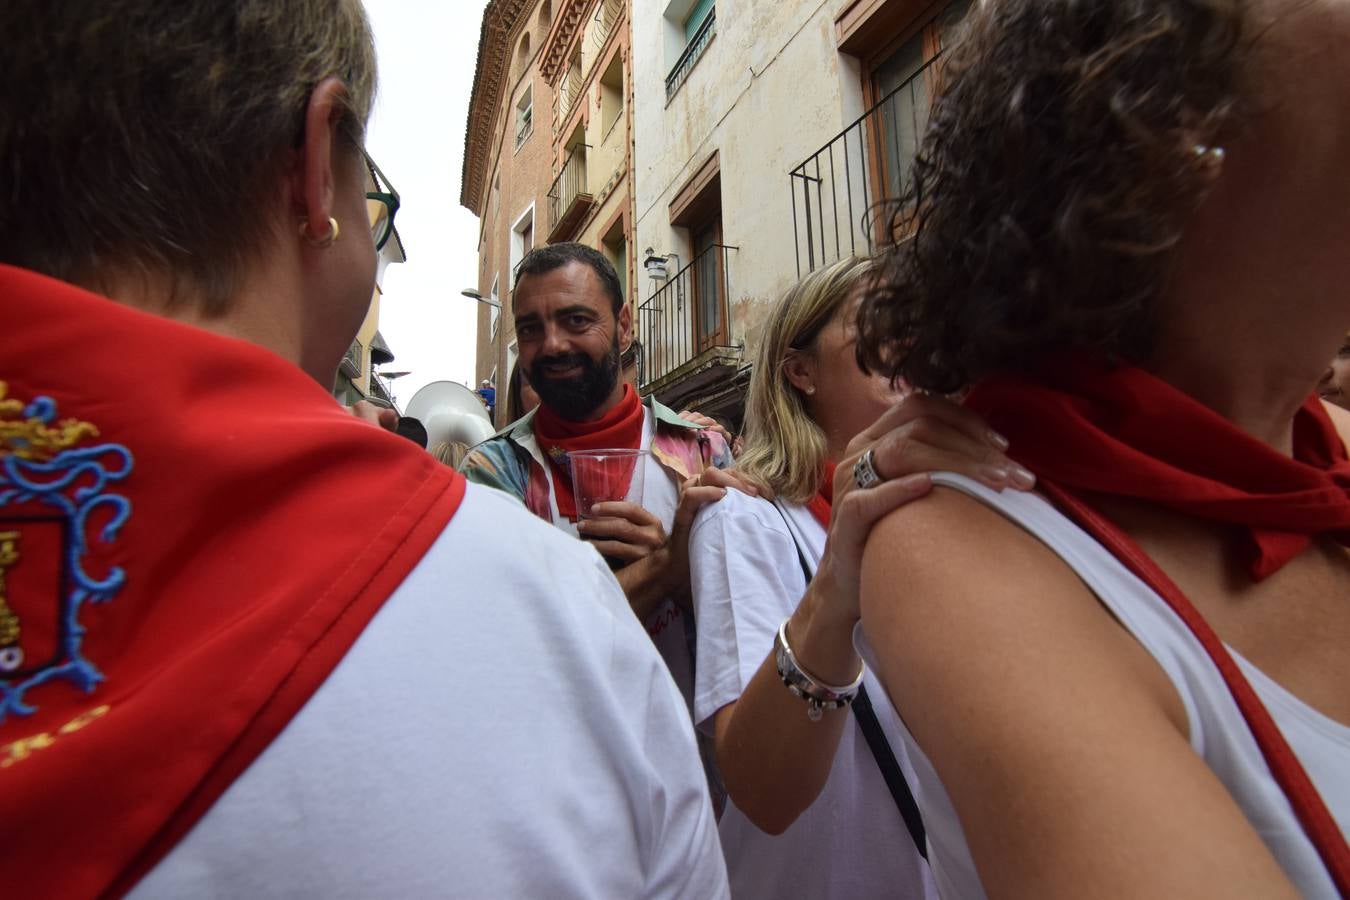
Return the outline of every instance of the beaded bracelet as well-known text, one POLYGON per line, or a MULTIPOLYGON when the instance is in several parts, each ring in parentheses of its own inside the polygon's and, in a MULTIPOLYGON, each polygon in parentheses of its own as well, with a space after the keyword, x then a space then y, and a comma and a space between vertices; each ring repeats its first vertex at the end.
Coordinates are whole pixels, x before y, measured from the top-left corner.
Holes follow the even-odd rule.
POLYGON ((813 722, 821 720, 824 709, 837 709, 850 705, 858 694, 866 669, 864 664, 853 682, 845 686, 832 686, 817 679, 800 666, 788 642, 786 630, 789 619, 785 619, 777 631, 774 648, 775 661, 778 674, 787 688, 794 694, 806 701, 808 718, 813 722))

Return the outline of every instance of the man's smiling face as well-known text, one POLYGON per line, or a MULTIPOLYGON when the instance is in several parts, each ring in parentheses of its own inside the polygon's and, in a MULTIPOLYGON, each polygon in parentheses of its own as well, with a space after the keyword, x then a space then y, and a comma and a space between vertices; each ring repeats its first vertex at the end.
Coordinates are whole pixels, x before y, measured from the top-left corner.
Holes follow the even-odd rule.
POLYGON ((589 421, 605 414, 621 397, 619 363, 621 348, 631 339, 631 314, 624 304, 616 315, 613 302, 595 271, 583 262, 573 261, 545 273, 524 273, 517 282, 513 298, 520 364, 524 366, 531 384, 545 406, 567 421, 589 421))

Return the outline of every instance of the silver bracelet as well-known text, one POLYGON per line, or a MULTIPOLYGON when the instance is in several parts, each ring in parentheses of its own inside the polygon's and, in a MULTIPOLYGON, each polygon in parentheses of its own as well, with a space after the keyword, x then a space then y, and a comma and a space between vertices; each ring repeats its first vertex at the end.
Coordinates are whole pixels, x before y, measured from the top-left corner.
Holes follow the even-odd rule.
POLYGON ((821 720, 824 709, 837 709, 850 705, 857 695, 866 671, 865 665, 861 666, 858 675, 848 686, 832 686, 820 681, 800 666, 788 642, 786 630, 789 619, 785 619, 777 631, 774 648, 775 661, 778 674, 787 688, 795 695, 807 701, 807 716, 813 722, 821 720))

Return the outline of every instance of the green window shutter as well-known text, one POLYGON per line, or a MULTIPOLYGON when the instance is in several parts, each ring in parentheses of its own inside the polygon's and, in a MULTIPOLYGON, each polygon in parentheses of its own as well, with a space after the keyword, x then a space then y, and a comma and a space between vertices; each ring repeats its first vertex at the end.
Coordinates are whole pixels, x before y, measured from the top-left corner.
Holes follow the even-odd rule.
POLYGON ((685 23, 685 33, 686 43, 691 42, 702 24, 715 5, 715 0, 698 0, 685 23))

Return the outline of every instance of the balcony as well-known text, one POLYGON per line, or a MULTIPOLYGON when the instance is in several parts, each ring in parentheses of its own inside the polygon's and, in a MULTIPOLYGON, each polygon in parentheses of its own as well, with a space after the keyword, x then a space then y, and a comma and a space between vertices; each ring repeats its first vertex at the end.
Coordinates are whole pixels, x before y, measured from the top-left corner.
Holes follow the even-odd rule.
POLYGON ((568 240, 576 235, 582 222, 595 203, 594 197, 588 191, 586 160, 587 146, 583 144, 576 147, 569 156, 548 194, 550 217, 549 244, 568 240))
POLYGON ((378 373, 372 372, 369 382, 369 389, 366 399, 381 407, 396 409, 391 388, 378 373))
POLYGON ((667 105, 679 90, 715 35, 716 31, 716 12, 715 8, 708 12, 704 20, 688 43, 685 49, 666 78, 666 99, 667 105))
POLYGON ((728 252, 739 248, 713 244, 684 267, 638 309, 638 325, 643 354, 640 370, 640 387, 643 393, 657 393, 662 400, 683 395, 730 373, 739 362, 741 352, 730 344, 729 311, 730 258, 728 252))
POLYGON ((353 340, 340 363, 339 369, 342 374, 353 380, 357 379, 361 374, 363 359, 363 349, 359 340, 353 340))
POLYGON ((583 101, 582 95, 584 87, 580 56, 578 54, 571 62, 559 90, 558 100, 559 104, 559 123, 566 123, 572 113, 583 101))
POLYGON ((798 277, 848 256, 869 256, 886 236, 891 224, 885 201, 898 198, 909 184, 920 141, 928 119, 930 98, 940 56, 931 57, 917 72, 790 173, 798 277))
POLYGON ((594 18, 593 44, 596 51, 602 50, 606 45, 624 11, 624 0, 602 0, 597 9, 594 18))

